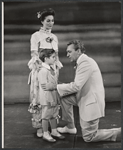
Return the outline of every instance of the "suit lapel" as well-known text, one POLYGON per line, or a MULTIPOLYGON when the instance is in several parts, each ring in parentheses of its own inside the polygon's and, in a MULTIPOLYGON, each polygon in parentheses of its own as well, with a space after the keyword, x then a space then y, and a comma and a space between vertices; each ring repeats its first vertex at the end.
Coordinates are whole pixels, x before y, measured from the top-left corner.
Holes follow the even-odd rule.
POLYGON ((76 68, 75 68, 77 71, 78 66, 83 62, 86 56, 85 54, 82 54, 78 59, 76 63, 76 68))

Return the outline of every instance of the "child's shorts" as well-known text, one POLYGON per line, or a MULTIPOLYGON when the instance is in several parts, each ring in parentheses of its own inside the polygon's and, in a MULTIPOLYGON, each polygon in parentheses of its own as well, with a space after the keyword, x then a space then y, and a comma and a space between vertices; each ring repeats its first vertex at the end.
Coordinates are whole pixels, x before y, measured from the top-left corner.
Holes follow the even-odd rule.
POLYGON ((46 105, 48 106, 44 105, 46 106, 42 106, 42 119, 49 119, 56 118, 59 114, 59 106, 58 105, 54 106, 52 106, 46 105))

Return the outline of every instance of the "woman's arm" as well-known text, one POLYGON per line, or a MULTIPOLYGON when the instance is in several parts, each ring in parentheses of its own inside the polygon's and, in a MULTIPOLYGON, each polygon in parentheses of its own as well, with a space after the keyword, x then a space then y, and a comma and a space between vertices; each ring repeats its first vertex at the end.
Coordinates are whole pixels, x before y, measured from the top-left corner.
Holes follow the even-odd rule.
POLYGON ((31 50, 31 57, 35 57, 36 56, 37 58, 38 54, 38 51, 34 50, 31 50))

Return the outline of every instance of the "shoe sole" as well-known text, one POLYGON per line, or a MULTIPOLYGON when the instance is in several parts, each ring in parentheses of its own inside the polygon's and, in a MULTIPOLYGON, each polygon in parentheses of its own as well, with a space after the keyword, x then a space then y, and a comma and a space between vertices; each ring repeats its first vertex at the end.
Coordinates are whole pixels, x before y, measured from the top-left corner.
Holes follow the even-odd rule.
POLYGON ((56 140, 52 141, 47 139, 43 137, 43 140, 45 140, 52 143, 56 142, 56 140))
POLYGON ((64 136, 60 137, 55 136, 51 134, 52 137, 57 139, 64 140, 66 138, 64 136))

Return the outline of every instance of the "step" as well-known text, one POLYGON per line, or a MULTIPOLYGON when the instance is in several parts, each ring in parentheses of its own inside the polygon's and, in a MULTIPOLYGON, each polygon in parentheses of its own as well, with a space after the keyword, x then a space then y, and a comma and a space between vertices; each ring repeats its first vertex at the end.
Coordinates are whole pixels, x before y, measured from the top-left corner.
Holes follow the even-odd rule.
MULTIPOLYGON (((4 92, 3 97, 4 95, 4 101, 5 103, 22 102, 28 102, 29 100, 29 85, 27 84, 28 78, 28 76, 26 75, 13 75, 15 76, 11 75, 12 76, 8 75, 10 76, 5 76, 4 79, 4 92)), ((111 76, 106 75, 105 78, 105 80, 109 81, 106 84, 104 81, 105 86, 106 96, 106 101, 120 101, 121 99, 121 85, 119 77, 121 75, 117 75, 117 80, 115 80, 116 78, 116 73, 113 77, 112 75, 112 80, 109 79, 111 79, 111 76), (110 84, 109 82, 110 81, 110 84)))
MULTIPOLYGON (((97 62, 102 73, 120 73, 121 71, 121 57, 117 56, 112 56, 114 57, 109 56, 105 57, 107 56, 96 56, 92 55, 91 57, 97 62)), ((3 68, 4 66, 4 71, 5 75, 10 74, 10 75, 12 74, 16 74, 14 75, 19 74, 19 75, 26 74, 26 76, 29 72, 30 71, 28 67, 28 63, 30 59, 29 57, 29 59, 21 60, 15 60, 11 61, 13 60, 4 61, 3 68)), ((74 65, 70 63, 70 60, 68 58, 64 57, 60 57, 60 61, 62 62, 64 67, 60 70, 61 75, 64 76, 65 73, 66 75, 66 70, 69 69, 71 73, 72 71, 73 73, 71 74, 73 74, 75 70, 73 69, 74 67, 74 65)))

